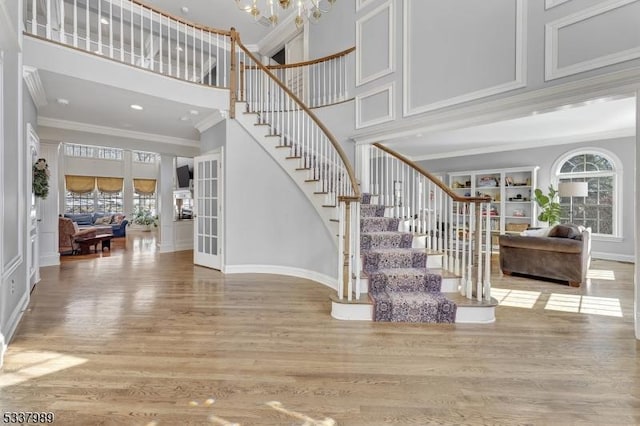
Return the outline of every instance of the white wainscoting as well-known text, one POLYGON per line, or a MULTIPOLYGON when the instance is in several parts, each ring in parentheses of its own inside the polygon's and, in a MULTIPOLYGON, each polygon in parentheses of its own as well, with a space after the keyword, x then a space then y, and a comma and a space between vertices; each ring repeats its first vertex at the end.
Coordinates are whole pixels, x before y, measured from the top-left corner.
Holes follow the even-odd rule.
MULTIPOLYGON (((490 0, 479 2, 468 0, 459 6, 457 1, 456 6, 478 8, 468 14, 474 18, 462 21, 459 14, 431 13, 434 3, 419 0, 405 0, 403 21, 403 100, 403 113, 405 117, 463 103, 520 88, 526 87, 526 38, 527 30, 526 20, 527 0, 511 0, 514 14, 510 17, 504 6, 506 0, 490 0), (503 11, 504 16, 496 15, 495 11, 503 11), (513 26, 512 34, 500 33, 510 30, 513 26), (433 52, 428 58, 422 52, 433 52), (459 57, 453 57, 451 52, 457 52, 459 57), (444 27, 451 30, 444 35, 444 27), (487 32, 489 28, 494 29, 493 33, 487 32), (420 96, 430 98, 420 100, 420 96)), ((438 8, 452 7, 450 2, 440 2, 438 8)))
POLYGON ((387 0, 386 2, 356 21, 356 87, 360 86, 394 72, 395 29, 393 7, 393 0, 387 0), (366 58, 366 64, 362 58, 366 58))
POLYGON ((640 45, 630 46, 623 46, 619 43, 632 41, 627 37, 623 37, 625 33, 632 32, 640 25, 640 0, 614 0, 605 2, 546 24, 545 29, 545 80, 547 81, 583 72, 634 59, 640 58, 640 45), (583 57, 576 60, 565 56, 564 61, 571 63, 562 66, 563 55, 575 55, 579 52, 584 52, 583 57), (608 43, 608 52, 602 52, 604 44, 608 43), (593 47, 599 45, 600 55, 593 47), (564 30, 566 40, 564 45, 562 39, 564 30), (608 31, 599 31, 595 29, 608 29, 608 31), (594 55, 589 58, 588 54, 594 55), (584 29, 579 32, 580 27, 584 29))
POLYGON ((375 125, 391 121, 395 119, 395 99, 394 95, 395 91, 395 83, 386 84, 388 85, 373 89, 365 93, 356 96, 355 105, 356 129, 375 125))

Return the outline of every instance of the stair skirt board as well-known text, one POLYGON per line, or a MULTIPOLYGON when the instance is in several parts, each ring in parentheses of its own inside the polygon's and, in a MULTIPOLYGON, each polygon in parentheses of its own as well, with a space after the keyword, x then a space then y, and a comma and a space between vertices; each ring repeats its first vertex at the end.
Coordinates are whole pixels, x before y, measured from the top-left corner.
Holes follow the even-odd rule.
POLYGON ((294 277, 311 280, 317 282, 337 291, 337 278, 326 275, 318 272, 295 267, 272 265, 225 265, 221 271, 225 274, 241 274, 245 273, 258 274, 274 274, 294 277))
MULTIPOLYGON (((373 305, 369 302, 348 302, 346 299, 342 301, 332 298, 332 307, 331 316, 336 319, 341 320, 368 321, 373 321, 374 310, 373 305)), ((497 303, 479 305, 471 304, 467 306, 461 302, 457 302, 457 308, 455 324, 489 324, 495 322, 495 310, 497 303)), ((443 293, 450 299, 456 299, 456 293, 451 294, 443 293)), ((366 300, 367 296, 363 295, 361 299, 366 300)))

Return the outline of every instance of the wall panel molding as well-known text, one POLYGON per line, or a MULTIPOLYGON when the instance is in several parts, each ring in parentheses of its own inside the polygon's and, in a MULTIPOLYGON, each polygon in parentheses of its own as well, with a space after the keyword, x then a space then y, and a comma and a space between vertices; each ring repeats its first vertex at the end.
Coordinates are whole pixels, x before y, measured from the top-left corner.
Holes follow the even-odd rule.
POLYGON ((560 5, 569 1, 571 0, 545 0, 545 10, 547 10, 560 5))
POLYGON ((407 117, 471 101, 525 87, 526 83, 527 18, 526 20, 527 0, 515 0, 515 28, 514 41, 515 49, 514 53, 515 57, 513 66, 515 75, 513 80, 500 84, 472 91, 459 96, 455 96, 418 106, 412 106, 411 99, 412 64, 410 55, 411 49, 411 42, 410 38, 411 32, 412 0, 406 0, 403 16, 403 115, 407 117))
POLYGON ((373 0, 356 0, 356 12, 357 12, 368 6, 375 1, 373 0))
POLYGON ((395 99, 394 95, 395 91, 395 83, 392 82, 383 86, 375 88, 365 93, 356 96, 355 103, 356 113, 355 111, 356 126, 355 124, 356 129, 372 126, 395 120, 395 99), (366 109, 365 103, 367 99, 370 99, 376 96, 385 93, 387 94, 386 113, 380 115, 372 119, 364 120, 362 116, 366 109))
POLYGON ((548 81, 582 72, 588 71, 626 61, 640 58, 640 45, 632 48, 597 57, 566 66, 560 67, 559 63, 561 54, 559 44, 559 34, 562 29, 626 6, 636 3, 640 0, 615 0, 604 2, 595 6, 567 16, 549 23, 545 27, 545 81, 548 81))
POLYGON ((395 23, 393 7, 393 0, 387 0, 386 2, 356 21, 356 87, 360 86, 394 72, 395 57, 394 50, 394 45, 395 23), (386 37, 388 45, 384 49, 387 55, 387 60, 385 66, 377 70, 370 70, 366 75, 363 66, 363 41, 370 39, 364 33, 365 29, 363 27, 372 19, 386 12, 388 15, 388 32, 386 37))

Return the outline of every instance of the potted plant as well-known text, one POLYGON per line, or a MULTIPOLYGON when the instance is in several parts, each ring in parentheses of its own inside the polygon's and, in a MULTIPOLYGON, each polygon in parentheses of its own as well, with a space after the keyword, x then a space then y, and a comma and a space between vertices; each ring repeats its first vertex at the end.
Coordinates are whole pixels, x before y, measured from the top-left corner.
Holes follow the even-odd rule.
POLYGON ((146 231, 150 231, 152 227, 158 227, 158 216, 153 214, 150 210, 138 207, 136 211, 132 215, 132 223, 141 226, 146 231))
POLYGON ((561 208, 557 198, 558 192, 551 184, 547 195, 544 195, 540 189, 535 189, 534 193, 536 202, 541 210, 540 214, 538 216, 538 220, 548 223, 548 226, 552 226, 560 222, 561 208))

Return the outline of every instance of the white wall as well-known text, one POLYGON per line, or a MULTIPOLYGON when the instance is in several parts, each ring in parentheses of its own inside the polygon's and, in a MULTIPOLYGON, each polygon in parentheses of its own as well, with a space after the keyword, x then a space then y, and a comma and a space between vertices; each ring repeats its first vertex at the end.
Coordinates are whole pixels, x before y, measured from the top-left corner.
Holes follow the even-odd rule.
POLYGON ((635 172, 636 138, 632 137, 594 142, 589 142, 503 152, 450 158, 418 162, 427 170, 433 173, 444 173, 460 171, 477 170, 526 166, 539 166, 537 184, 545 193, 551 181, 554 162, 566 153, 575 149, 586 147, 600 148, 612 152, 622 161, 623 177, 619 182, 622 186, 622 220, 623 240, 618 242, 594 239, 592 249, 593 253, 604 254, 606 258, 621 260, 632 261, 634 254, 634 236, 636 235, 634 219, 636 215, 633 201, 635 190, 635 185, 633 177, 635 172))
POLYGON ((326 281, 325 277, 337 277, 337 251, 327 229, 314 209, 297 185, 248 133, 236 121, 228 120, 224 162, 225 220, 225 253, 226 272, 263 272, 272 271, 294 275, 304 275, 326 281))
POLYGON ((201 153, 206 153, 214 150, 225 145, 226 139, 226 126, 227 120, 222 120, 222 121, 211 127, 201 134, 201 153))
POLYGON ((25 215, 26 209, 26 176, 25 164, 26 146, 24 142, 22 63, 20 48, 21 40, 21 33, 14 23, 21 21, 21 11, 20 2, 0 0, 0 103, 0 191, 2 198, 0 205, 0 335, 0 366, 7 343, 12 336, 29 299, 29 285, 26 268, 26 247, 25 236, 27 235, 25 215))

